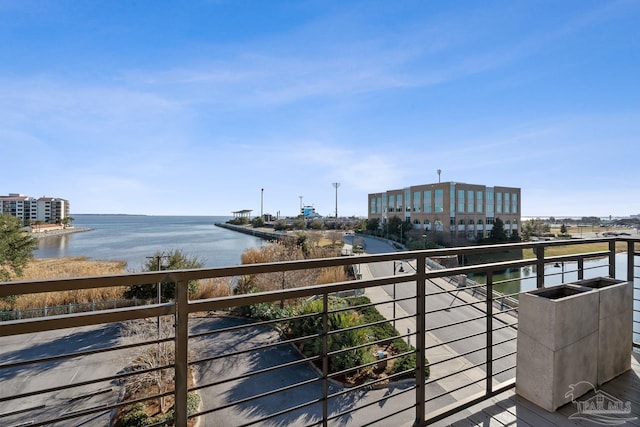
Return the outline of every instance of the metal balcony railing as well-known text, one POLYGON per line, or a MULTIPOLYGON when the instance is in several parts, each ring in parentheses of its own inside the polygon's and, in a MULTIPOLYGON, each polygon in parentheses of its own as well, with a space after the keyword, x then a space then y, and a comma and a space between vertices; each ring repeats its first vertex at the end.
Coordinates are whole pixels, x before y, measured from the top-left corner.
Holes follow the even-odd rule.
MULTIPOLYGON (((199 417, 208 425, 370 425, 375 424, 428 425, 515 386, 518 291, 508 291, 510 284, 528 281, 536 287, 595 276, 610 276, 632 281, 639 279, 635 238, 613 238, 467 247, 260 264, 220 268, 155 272, 59 280, 0 283, 0 297, 118 286, 124 287, 171 281, 176 283, 176 299, 170 302, 0 322, 0 425, 112 425, 117 413, 138 403, 161 402, 174 408, 169 421, 156 418, 154 426, 171 422, 180 427, 199 417), (269 273, 283 274, 282 290, 189 301, 188 286, 192 280, 244 277, 269 273), (355 264, 358 280, 302 287, 284 281, 285 273, 339 266, 352 268, 355 264), (454 255, 466 261, 471 255, 500 253, 533 249, 535 257, 444 268, 435 261, 454 255), (585 253, 567 251, 567 255, 547 257, 544 250, 553 246, 571 246, 591 243, 604 243, 603 250, 585 253), (382 317, 339 328, 338 317, 367 318, 361 314, 376 309, 382 317), (124 394, 125 385, 135 385, 151 378, 157 380, 157 386, 135 394, 124 394), (316 299, 317 311, 278 310, 316 299), (350 305, 333 304, 335 295, 365 295, 350 305), (237 315, 250 306, 263 308, 261 320, 237 315), (392 324, 394 336, 377 339, 371 330, 392 324), (312 325, 303 336, 288 333, 293 325, 312 325), (502 277, 507 270, 525 272, 521 278, 502 277), (192 408, 190 395, 197 392, 201 402, 192 408), (148 364, 145 354, 166 356, 148 364), (372 356, 363 360, 353 356, 364 352, 372 356), (406 347, 394 345, 394 339, 408 342, 406 347), (358 333, 365 341, 349 340, 358 333), (352 365, 335 362, 353 359, 352 365), (383 370, 393 364, 397 370, 383 370)), ((640 346, 640 290, 634 286, 634 347, 640 346)))

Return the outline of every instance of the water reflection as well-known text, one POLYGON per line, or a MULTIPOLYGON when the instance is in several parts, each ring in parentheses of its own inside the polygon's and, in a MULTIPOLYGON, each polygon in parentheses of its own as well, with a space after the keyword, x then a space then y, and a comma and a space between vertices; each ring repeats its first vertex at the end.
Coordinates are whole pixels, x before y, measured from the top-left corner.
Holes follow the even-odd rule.
POLYGON ((66 256, 66 250, 68 246, 69 239, 69 235, 60 235, 56 236, 50 236, 43 238, 38 239, 38 250, 44 252, 51 251, 55 251, 58 256, 66 256))

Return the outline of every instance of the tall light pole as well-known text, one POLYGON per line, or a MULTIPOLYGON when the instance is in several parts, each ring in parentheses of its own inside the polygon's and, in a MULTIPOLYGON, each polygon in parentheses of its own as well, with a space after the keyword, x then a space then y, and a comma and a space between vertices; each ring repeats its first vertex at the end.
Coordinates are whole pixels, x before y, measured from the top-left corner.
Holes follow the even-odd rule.
POLYGON ((442 172, 442 170, 441 169, 437 169, 438 179, 438 183, 442 182, 441 181, 440 177, 442 172))
POLYGON ((264 219, 263 212, 263 198, 264 188, 261 188, 261 204, 260 215, 261 219, 264 219))
POLYGON ((337 229, 338 213, 338 188, 340 187, 340 183, 338 182, 331 183, 335 189, 335 215, 336 227, 337 229))
POLYGON ((300 200, 300 214, 303 215, 304 215, 303 208, 303 196, 299 196, 300 200))

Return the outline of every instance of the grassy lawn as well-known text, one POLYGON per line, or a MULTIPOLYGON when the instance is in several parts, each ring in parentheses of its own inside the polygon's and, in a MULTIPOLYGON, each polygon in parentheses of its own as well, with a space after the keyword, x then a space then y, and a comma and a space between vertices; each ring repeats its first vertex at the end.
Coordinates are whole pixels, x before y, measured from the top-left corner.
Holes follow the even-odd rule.
MULTIPOLYGON (((591 243, 589 244, 584 244, 565 246, 557 246, 545 248, 545 256, 561 256, 574 254, 578 254, 608 250, 608 243, 591 243)), ((618 242, 616 245, 616 253, 624 252, 628 249, 626 243, 622 242, 618 242)), ((532 249, 524 249, 522 259, 527 259, 536 257, 532 249)))

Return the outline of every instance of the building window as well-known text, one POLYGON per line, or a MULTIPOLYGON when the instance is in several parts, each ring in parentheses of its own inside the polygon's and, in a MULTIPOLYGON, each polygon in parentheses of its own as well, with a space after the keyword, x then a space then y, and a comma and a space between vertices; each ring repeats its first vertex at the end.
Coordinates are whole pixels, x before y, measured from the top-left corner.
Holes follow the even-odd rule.
POLYGON ((465 194, 464 190, 458 190, 458 201, 457 199, 458 207, 458 212, 461 213, 465 212, 465 194))
POLYGON ((434 200, 435 204, 435 212, 438 213, 444 212, 444 201, 443 190, 441 189, 436 189, 435 192, 435 196, 434 200))
POLYGON ((450 214, 454 214, 455 212, 456 207, 455 200, 455 183, 451 183, 450 186, 450 214))
POLYGON ((465 225, 465 221, 464 219, 460 219, 458 223, 460 224, 458 225, 465 225))
POLYGON ((504 199, 505 197, 504 204, 504 213, 509 214, 510 212, 511 203, 510 198, 510 193, 504 193, 504 199))
POLYGON ((416 212, 420 212, 420 192, 414 192, 413 195, 413 211, 416 212))
POLYGON ((481 191, 477 191, 476 194, 476 210, 478 213, 482 213, 483 211, 483 192, 481 191))
POLYGON ((512 212, 513 214, 517 214, 518 212, 518 195, 519 194, 516 193, 512 194, 512 212))
POLYGON ((456 218, 452 217, 450 219, 450 226, 455 226, 455 219, 456 218))
POLYGON ((424 220, 424 225, 429 225, 430 223, 431 222, 427 219, 424 220))
POLYGON ((423 212, 428 213, 432 212, 432 198, 431 196, 432 194, 430 190, 428 191, 424 191, 423 194, 423 212))
POLYGON ((494 218, 492 217, 487 217, 486 219, 486 223, 487 225, 491 225, 494 224, 494 218))
POLYGON ((496 195, 496 213, 500 214, 501 212, 502 214, 502 202, 503 204, 502 198, 502 194, 501 192, 497 192, 496 195))

